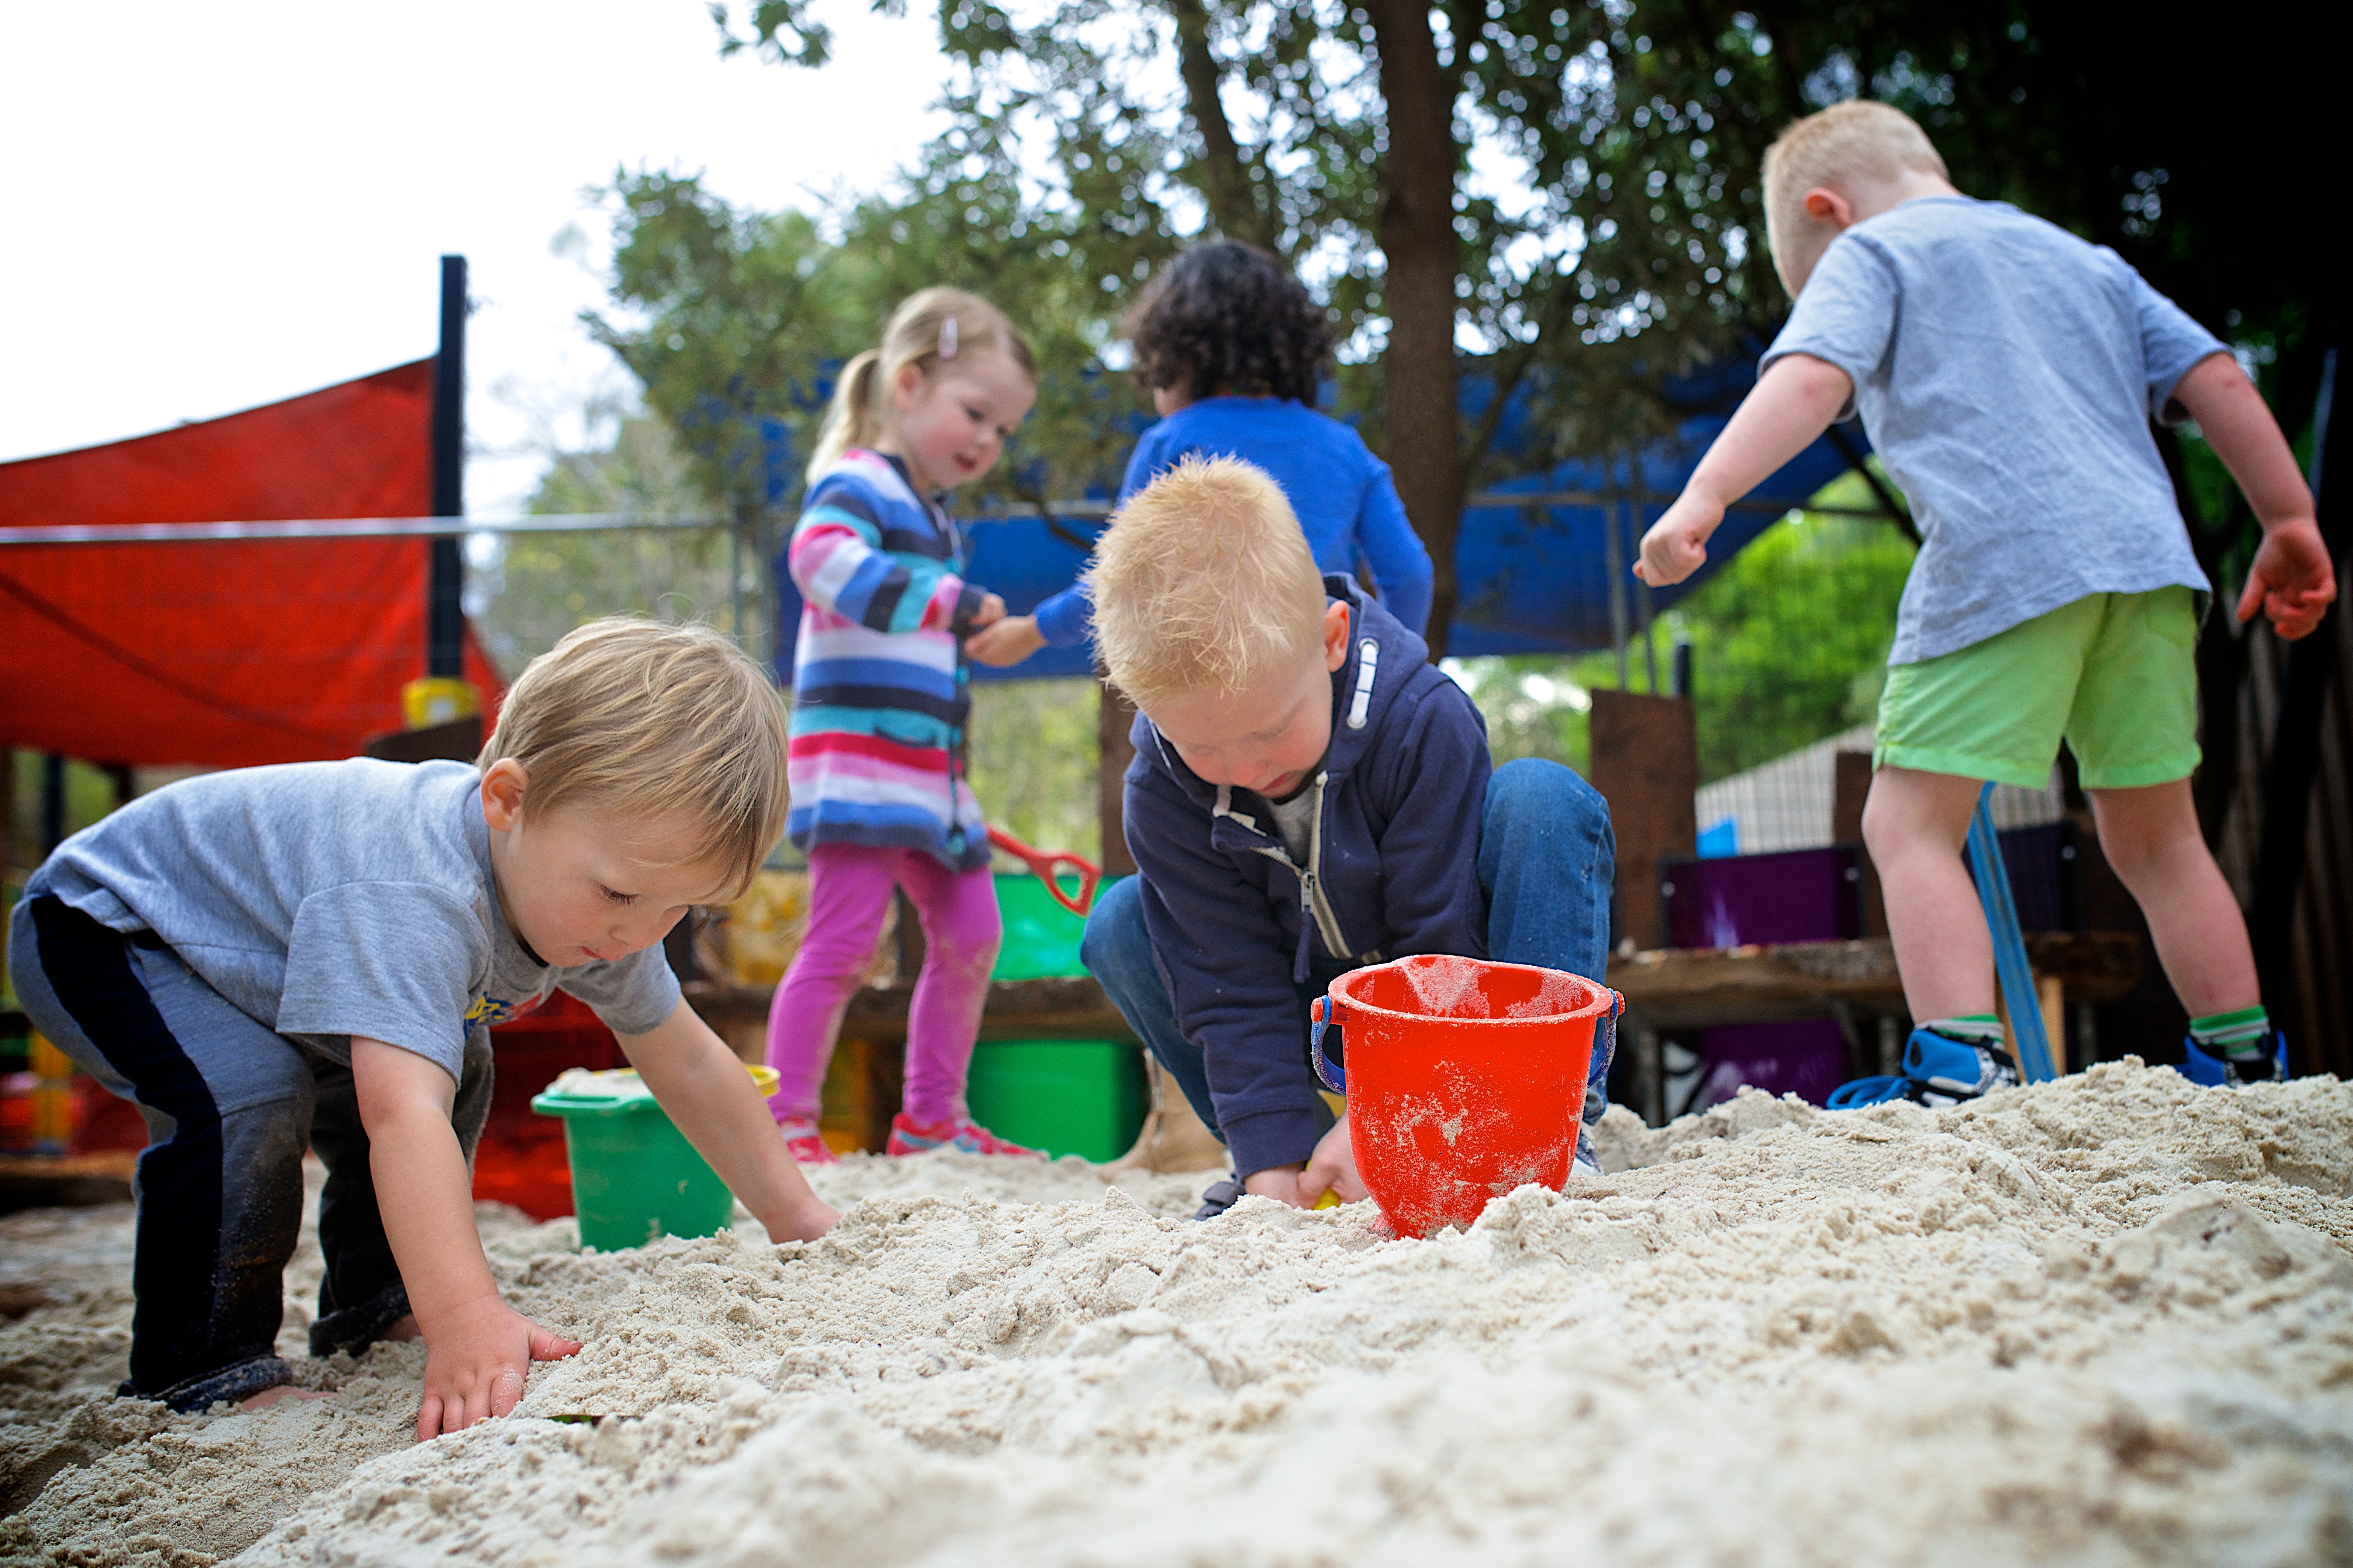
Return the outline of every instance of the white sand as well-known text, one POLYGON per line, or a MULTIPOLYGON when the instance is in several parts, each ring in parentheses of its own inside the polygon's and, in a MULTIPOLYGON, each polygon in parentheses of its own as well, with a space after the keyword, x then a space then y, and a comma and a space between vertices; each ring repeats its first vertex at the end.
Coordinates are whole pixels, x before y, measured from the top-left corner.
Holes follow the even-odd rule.
MULTIPOLYGON (((419 1448, 406 1445, 420 1356, 409 1346, 309 1371, 337 1400, 248 1415, 181 1418, 101 1395, 124 1352, 121 1219, 80 1221, 100 1259, 75 1299, 1 1330, 0 1500, 55 1474, 0 1530, 0 1552, 81 1563, 158 1562, 552 1564, 1117 1564, 2266 1563, 2348 1561, 2353 1544, 2353 1089, 2326 1079, 2232 1093, 2123 1064, 1946 1113, 1899 1106, 1834 1116, 1754 1095, 1656 1133, 1612 1112, 1603 1180, 1504 1199, 1472 1230, 1428 1242, 1380 1241, 1369 1205, 1310 1215, 1252 1199, 1208 1226, 1182 1219, 1195 1184, 1162 1177, 1107 1194, 1087 1171, 953 1157, 853 1162, 820 1181, 834 1202, 863 1197, 825 1243, 776 1248, 744 1232, 605 1258, 562 1251, 570 1226, 495 1226, 490 1248, 511 1300, 589 1346, 534 1375, 522 1413, 419 1448)), ((41 1253, 26 1216, 0 1222, 0 1284, 41 1253)))

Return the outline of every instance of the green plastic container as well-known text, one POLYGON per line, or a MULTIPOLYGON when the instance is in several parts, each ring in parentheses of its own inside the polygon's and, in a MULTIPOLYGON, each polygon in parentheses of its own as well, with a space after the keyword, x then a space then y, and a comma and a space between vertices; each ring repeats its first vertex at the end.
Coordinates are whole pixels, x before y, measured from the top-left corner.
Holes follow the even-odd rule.
POLYGON ((974 1119, 1002 1138, 1057 1155, 1076 1154, 1097 1163, 1116 1159, 1133 1144, 1147 1109, 1148 1091, 1139 1048, 1119 1041, 987 1041, 975 1047, 966 1091, 974 1119))
MULTIPOLYGON (((666 1236, 694 1237, 714 1235, 729 1226, 734 1205, 733 1194, 678 1130, 634 1070, 569 1074, 532 1100, 533 1111, 563 1120, 580 1246, 607 1252, 639 1247, 666 1236)), ((764 1097, 776 1091, 775 1070, 755 1065, 748 1068, 764 1097)))
MULTIPOLYGON (((1004 936, 991 978, 1001 981, 1077 976, 1086 973, 1079 956, 1084 921, 1057 903, 1040 878, 1026 873, 997 875, 995 882, 1004 936)), ((1065 877, 1060 885, 1074 899, 1082 886, 1076 877, 1065 877)))

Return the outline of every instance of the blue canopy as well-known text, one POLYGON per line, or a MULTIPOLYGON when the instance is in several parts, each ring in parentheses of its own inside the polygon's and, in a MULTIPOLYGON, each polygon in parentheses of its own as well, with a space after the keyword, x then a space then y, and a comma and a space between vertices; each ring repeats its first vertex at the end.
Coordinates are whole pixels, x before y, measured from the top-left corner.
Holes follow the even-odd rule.
MULTIPOLYGON (((1630 574, 1641 534, 1674 498, 1754 380, 1753 361, 1744 359, 1668 384, 1670 405, 1687 411, 1672 437, 1642 444, 1614 458, 1577 458, 1495 483, 1482 497, 1529 496, 1530 502, 1478 504, 1465 510, 1457 542, 1458 603, 1448 646, 1452 656, 1582 652, 1613 647, 1609 531, 1616 521, 1628 627, 1637 626, 1637 596, 1647 592, 1651 615, 1665 611, 1706 581, 1737 551, 1851 467, 1867 447, 1859 423, 1820 439, 1759 486, 1751 503, 1731 512, 1711 542, 1708 563, 1691 580, 1672 587, 1646 591, 1630 574)), ((1026 613, 1077 579, 1102 519, 982 516, 968 521, 969 579, 1002 595, 1012 614, 1026 613)), ((1092 654, 1082 648, 1045 648, 1011 670, 974 666, 977 681, 1082 677, 1092 674, 1092 654)), ((775 574, 779 615, 778 676, 788 682, 801 600, 786 572, 775 574)), ((1535 445, 1525 397, 1515 397, 1497 432, 1493 449, 1506 455, 1535 445)), ((1492 381, 1473 372, 1461 380, 1465 418, 1480 417, 1493 394, 1492 381)))

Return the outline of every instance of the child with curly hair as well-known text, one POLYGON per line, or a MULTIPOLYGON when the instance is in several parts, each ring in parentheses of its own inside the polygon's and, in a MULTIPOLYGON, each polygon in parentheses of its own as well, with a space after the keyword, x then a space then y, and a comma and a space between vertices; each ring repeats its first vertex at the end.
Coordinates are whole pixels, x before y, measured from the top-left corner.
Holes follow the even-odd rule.
MULTIPOLYGON (((1277 258, 1247 244, 1219 239, 1190 248, 1151 283, 1126 321, 1136 376, 1162 417, 1139 440, 1122 482, 1120 504, 1188 458, 1238 457, 1272 476, 1295 514, 1320 571, 1354 575, 1362 559, 1384 609, 1418 635, 1426 628, 1434 587, 1431 562, 1406 515, 1388 468, 1350 427, 1315 410, 1317 373, 1333 347, 1327 314, 1277 258)), ((970 658, 995 667, 1016 665, 1041 647, 1082 646, 1092 633, 1092 614, 1084 588, 1074 586, 1044 601, 1032 615, 1009 616, 976 633, 966 645, 970 658)))

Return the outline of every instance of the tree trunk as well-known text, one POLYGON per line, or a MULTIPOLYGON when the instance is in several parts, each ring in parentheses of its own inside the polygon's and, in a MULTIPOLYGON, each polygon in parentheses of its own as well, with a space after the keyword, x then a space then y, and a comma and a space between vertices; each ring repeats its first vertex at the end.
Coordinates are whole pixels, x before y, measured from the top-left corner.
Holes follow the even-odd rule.
POLYGON ((1180 68, 1188 110, 1203 140, 1198 184, 1217 226, 1226 236, 1274 251, 1278 237, 1249 179, 1249 173, 1219 96, 1223 74, 1209 47, 1209 20, 1205 0, 1168 0, 1176 25, 1180 68))
POLYGON ((1388 141, 1377 239, 1386 259, 1381 307, 1390 324, 1383 370, 1386 454, 1409 517, 1431 555, 1436 581, 1428 637, 1433 659, 1444 654, 1458 595, 1454 554, 1464 494, 1454 339, 1458 253, 1452 207, 1459 155, 1452 132, 1453 82, 1440 64, 1427 6, 1406 0, 1365 0, 1377 41, 1388 141))

